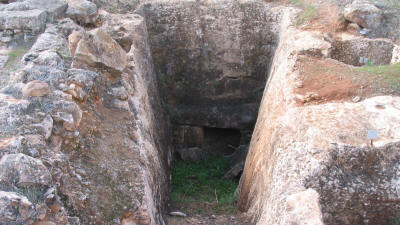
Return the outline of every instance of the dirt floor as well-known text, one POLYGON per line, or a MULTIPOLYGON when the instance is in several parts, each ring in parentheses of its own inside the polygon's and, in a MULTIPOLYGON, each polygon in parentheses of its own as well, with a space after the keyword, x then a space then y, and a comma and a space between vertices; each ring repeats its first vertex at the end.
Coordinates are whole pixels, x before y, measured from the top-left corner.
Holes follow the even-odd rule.
POLYGON ((237 211, 231 213, 223 212, 219 212, 214 209, 212 203, 200 202, 187 202, 183 203, 171 203, 169 212, 173 212, 177 211, 185 213, 188 217, 181 217, 166 215, 165 217, 168 225, 195 225, 199 224, 208 225, 250 225, 255 224, 250 221, 250 219, 243 214, 237 211))

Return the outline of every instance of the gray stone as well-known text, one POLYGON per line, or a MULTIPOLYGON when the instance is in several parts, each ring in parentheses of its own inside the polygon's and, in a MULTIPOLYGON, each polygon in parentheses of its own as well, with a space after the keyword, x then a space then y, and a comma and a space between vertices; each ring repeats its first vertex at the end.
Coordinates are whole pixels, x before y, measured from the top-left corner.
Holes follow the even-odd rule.
POLYGON ((66 47, 67 46, 66 41, 66 39, 64 38, 59 34, 49 32, 45 32, 39 36, 35 43, 32 47, 30 51, 31 52, 38 52, 47 50, 51 50, 55 51, 66 47))
POLYGON ((0 94, 0 135, 8 136, 17 134, 26 122, 23 117, 27 112, 30 102, 26 100, 22 100, 13 98, 13 97, 8 95, 0 94))
POLYGON ((356 23, 362 27, 365 28, 372 29, 376 29, 380 27, 383 21, 382 11, 370 2, 366 0, 357 0, 352 3, 346 6, 343 13, 345 18, 350 21, 356 23))
POLYGON ((11 154, 3 156, 0 161, 0 182, 1 184, 9 187, 13 187, 14 185, 18 187, 39 186, 49 186, 51 182, 51 175, 47 169, 39 159, 36 159, 21 153, 16 154, 11 154))
POLYGON ((53 125, 53 120, 51 116, 50 115, 46 115, 46 116, 42 121, 41 123, 33 124, 31 126, 33 129, 38 130, 40 134, 44 137, 45 140, 48 140, 50 137, 52 133, 53 125))
POLYGON ((31 10, 23 11, 0 11, 0 30, 17 30, 28 31, 36 34, 44 30, 46 22, 47 13, 44 11, 36 9, 31 10))
POLYGON ((22 98, 22 88, 26 85, 23 83, 12 83, 7 86, 1 89, 0 92, 4 94, 12 95, 15 98, 22 98))
POLYGON ((198 147, 191 147, 193 148, 188 148, 178 149, 176 150, 180 156, 182 160, 189 162, 195 162, 205 158, 206 154, 207 153, 200 148, 198 147))
POLYGON ((67 8, 68 4, 63 0, 44 0, 46 1, 40 0, 26 0, 25 3, 27 3, 30 7, 41 10, 46 11, 49 19, 51 21, 55 19, 63 16, 67 8))
POLYGON ((95 22, 98 17, 98 10, 96 4, 93 3, 89 1, 83 0, 68 0, 68 8, 66 12, 66 15, 75 21, 80 24, 90 24, 95 22))
POLYGON ((36 8, 31 8, 33 7, 25 2, 13 2, 13 3, 2 5, 0 5, 0 11, 24 11, 34 9, 36 8))
POLYGON ((62 112, 58 112, 52 115, 54 121, 58 122, 62 122, 64 129, 68 131, 74 131, 75 129, 75 124, 74 120, 73 115, 68 113, 62 112))
POLYGON ((228 156, 230 160, 230 169, 224 174, 224 178, 227 179, 232 179, 238 177, 242 172, 244 168, 245 161, 247 156, 249 146, 247 145, 240 145, 240 146, 236 148, 234 152, 232 154, 228 156))
POLYGON ((62 69, 64 68, 64 64, 63 61, 60 56, 56 51, 52 50, 45 50, 47 51, 40 52, 37 57, 32 62, 38 65, 41 65, 53 67, 58 69, 62 69))
POLYGON ((10 192, 0 191, 0 223, 9 223, 14 222, 21 223, 34 216, 35 212, 33 204, 29 201, 26 197, 14 192, 10 192))
POLYGON ((335 59, 344 63, 356 66, 361 66, 366 64, 365 62, 373 63, 371 64, 376 65, 381 65, 390 64, 392 58, 393 50, 395 46, 390 40, 384 39, 376 39, 362 38, 354 37, 356 38, 343 40, 338 39, 332 42, 331 58, 335 59), (362 60, 359 59, 362 58, 362 60))

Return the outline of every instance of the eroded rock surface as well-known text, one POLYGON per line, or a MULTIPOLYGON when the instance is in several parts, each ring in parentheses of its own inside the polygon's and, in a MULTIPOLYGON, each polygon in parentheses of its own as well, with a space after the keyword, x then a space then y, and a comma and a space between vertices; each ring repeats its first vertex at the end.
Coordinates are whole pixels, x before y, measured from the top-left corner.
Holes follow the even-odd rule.
POLYGON ((299 35, 290 29, 283 36, 274 59, 273 68, 264 95, 256 127, 254 132, 240 185, 239 207, 243 210, 248 210, 258 224, 389 224, 400 214, 396 200, 399 194, 396 190, 399 188, 395 178, 398 173, 398 155, 400 110, 399 106, 400 98, 396 96, 381 96, 368 98, 363 101, 355 103, 350 100, 346 101, 332 102, 327 101, 318 103, 319 99, 314 99, 314 104, 299 104, 295 92, 304 87, 296 84, 305 76, 295 69, 298 58, 298 46, 307 46, 314 52, 318 45, 310 46, 309 42, 302 44, 308 34, 299 35), (367 137, 368 130, 376 130, 380 136, 371 144, 367 137), (304 200, 304 204, 295 202, 304 200))
MULTIPOLYGON (((0 163, 1 197, 0 223, 43 224, 163 224, 162 212, 167 195, 169 178, 168 169, 171 157, 171 151, 159 98, 156 79, 151 59, 146 27, 143 18, 138 15, 123 18, 115 17, 114 24, 130 24, 129 29, 121 30, 122 36, 131 38, 125 51, 108 25, 88 31, 76 24, 70 19, 56 20, 51 24, 33 26, 41 33, 30 50, 23 56, 21 65, 10 78, 11 83, 3 89, 0 95, 0 163), (80 33, 76 40, 68 39, 74 33, 80 33)), ((89 21, 70 15, 73 19, 83 23, 91 23, 95 18, 88 14, 89 21)), ((43 7, 47 9, 54 9, 58 17, 63 15, 51 6, 52 1, 43 7)), ((26 14, 28 9, 20 12, 26 14)))
POLYGON ((275 49, 280 18, 285 9, 258 2, 201 2, 183 1, 179 2, 152 3, 143 5, 138 11, 144 15, 149 31, 152 54, 157 74, 161 82, 163 92, 167 100, 172 115, 176 123, 212 127, 246 129, 251 129, 255 121, 258 105, 267 76, 267 72, 275 49))

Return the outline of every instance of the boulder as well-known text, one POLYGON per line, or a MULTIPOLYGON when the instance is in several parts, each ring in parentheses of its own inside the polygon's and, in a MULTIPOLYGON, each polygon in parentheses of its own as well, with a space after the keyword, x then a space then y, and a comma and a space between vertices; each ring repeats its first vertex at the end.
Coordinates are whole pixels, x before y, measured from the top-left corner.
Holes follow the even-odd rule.
POLYGON ((331 57, 332 58, 345 63, 356 66, 361 66, 370 63, 374 65, 381 65, 390 64, 392 58, 393 50, 395 46, 390 40, 384 39, 374 39, 355 37, 345 39, 337 39, 332 42, 331 57))
POLYGON ((207 153, 200 148, 198 147, 191 147, 193 148, 188 148, 178 149, 177 151, 183 161, 190 162, 195 162, 205 158, 206 154, 207 153))
POLYGON ((232 179, 239 176, 243 170, 244 166, 244 165, 248 151, 249 146, 247 145, 241 145, 235 149, 234 153, 229 156, 230 160, 230 169, 224 174, 224 178, 227 179, 232 179))
POLYGON ((0 30, 17 30, 28 31, 36 34, 44 30, 46 22, 46 18, 47 14, 44 10, 33 9, 32 10, 20 11, 0 11, 0 30))
POLYGON ((121 73, 126 66, 127 61, 126 58, 126 53, 117 42, 110 37, 103 29, 97 28, 87 33, 79 42, 77 46, 75 54, 75 58, 79 63, 83 63, 89 66, 96 67, 103 67, 114 72, 121 73))
POLYGON ((51 21, 60 17, 63 16, 68 5, 64 0, 45 0, 47 1, 39 0, 27 0, 23 2, 27 4, 32 8, 38 9, 47 12, 47 18, 51 21))
POLYGON ((0 223, 10 223, 12 222, 21 223, 32 217, 35 213, 33 205, 26 197, 14 192, 10 192, 0 191, 0 223))
POLYGON ((365 0, 357 0, 352 3, 346 6, 344 9, 343 13, 346 20, 356 23, 360 26, 364 28, 372 29, 376 29, 380 27, 382 24, 383 18, 382 11, 370 2, 365 0))
POLYGON ((43 164, 41 160, 19 153, 17 154, 11 154, 3 156, 0 161, 0 182, 1 184, 9 187, 13 187, 14 185, 18 187, 39 186, 49 186, 51 182, 51 176, 48 170, 43 164))
POLYGON ((26 84, 22 89, 22 93, 24 97, 41 97, 46 95, 50 93, 51 91, 51 90, 48 84, 45 82, 39 80, 35 80, 26 84))
POLYGON ((66 40, 59 34, 58 34, 51 32, 47 32, 47 29, 46 32, 40 35, 31 49, 30 52, 38 52, 48 50, 52 50, 54 51, 62 48, 66 46, 66 40))
POLYGON ((98 10, 97 5, 89 1, 83 0, 68 0, 68 8, 66 12, 66 15, 75 21, 79 24, 91 24, 95 22, 97 20, 98 16, 98 10))
POLYGON ((25 2, 13 2, 8 4, 2 5, 0 5, 0 11, 24 11, 34 9, 34 8, 25 2))

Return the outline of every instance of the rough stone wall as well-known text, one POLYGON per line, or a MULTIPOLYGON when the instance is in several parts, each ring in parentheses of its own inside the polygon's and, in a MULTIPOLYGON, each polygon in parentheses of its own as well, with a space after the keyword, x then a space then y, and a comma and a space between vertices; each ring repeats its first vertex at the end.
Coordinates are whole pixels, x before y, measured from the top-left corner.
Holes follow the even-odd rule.
POLYGON ((101 27, 87 32, 68 18, 46 25, 46 31, 40 35, 30 51, 23 57, 23 66, 11 78, 11 83, 1 90, 0 101, 1 112, 0 133, 0 162, 1 198, 0 223, 36 224, 163 224, 162 212, 165 200, 168 195, 169 171, 171 152, 166 125, 160 103, 155 75, 149 47, 146 26, 142 17, 138 15, 102 15, 110 20, 101 27), (117 43, 124 37, 129 37, 129 47, 125 50, 117 43))
POLYGON ((144 4, 138 11, 145 16, 149 32, 151 48, 156 70, 160 79, 162 92, 170 106, 174 108, 178 116, 174 118, 177 123, 214 127, 244 129, 251 129, 255 121, 259 103, 276 45, 277 36, 282 8, 256 1, 246 1, 242 2, 230 1, 209 2, 205 1, 170 1, 166 2, 144 4))
POLYGON ((398 157, 400 101, 400 97, 384 96, 370 98, 358 103, 348 102, 336 102, 313 105, 300 105, 296 103, 296 85, 301 78, 296 66, 298 54, 307 54, 328 56, 331 45, 316 34, 289 29, 283 32, 273 63, 270 77, 265 90, 244 170, 240 183, 238 205, 240 209, 248 212, 258 224, 391 224, 399 214, 398 201, 399 196, 397 180, 398 168, 398 157), (367 130, 378 130, 379 138, 371 146, 367 137, 367 130))

